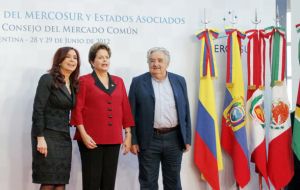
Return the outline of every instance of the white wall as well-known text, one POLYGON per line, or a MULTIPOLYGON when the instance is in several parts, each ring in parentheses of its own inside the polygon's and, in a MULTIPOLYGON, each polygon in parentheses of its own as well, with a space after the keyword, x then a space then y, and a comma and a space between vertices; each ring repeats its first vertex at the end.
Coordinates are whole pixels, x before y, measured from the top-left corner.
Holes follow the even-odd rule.
MULTIPOLYGON (((13 0, 7 1, 1 0, 0 13, 0 107, 1 122, 0 141, 0 179, 1 189, 10 190, 38 189, 38 186, 31 183, 31 147, 30 138, 32 105, 38 78, 50 68, 52 56, 58 47, 68 45, 77 48, 81 54, 82 66, 81 74, 92 72, 86 58, 92 41, 97 39, 108 40, 112 50, 111 68, 110 72, 124 78, 127 89, 129 87, 132 77, 147 71, 146 50, 153 46, 163 46, 171 51, 171 64, 169 70, 184 76, 187 80, 193 125, 195 120, 198 86, 198 61, 200 45, 193 34, 203 28, 201 21, 203 14, 203 9, 206 8, 207 16, 211 22, 210 27, 218 28, 223 31, 225 25, 222 18, 228 15, 228 10, 234 10, 238 18, 237 27, 243 30, 253 28, 254 10, 258 8, 258 15, 262 20, 261 27, 269 26, 273 24, 275 2, 271 0, 252 0, 251 2, 243 0, 196 0, 184 1, 176 0, 154 1, 138 0, 109 1, 89 0, 82 1, 76 0, 71 1, 65 0, 39 1, 35 0, 13 0), (184 19, 184 23, 178 24, 161 24, 153 23, 145 24, 134 22, 102 22, 86 18, 85 14, 101 14, 129 16, 135 19, 139 16, 166 17, 184 19), (75 21, 50 20, 25 18, 25 13, 32 11, 40 11, 75 12, 82 13, 84 19, 75 21), (110 34, 106 32, 99 34, 73 33, 63 32, 64 26, 102 27, 106 31, 109 27, 122 28, 132 28, 138 33, 133 35, 110 34), (17 25, 36 25, 42 28, 42 32, 6 31, 9 24, 11 28, 17 25), (65 43, 66 38, 70 38, 85 41, 82 43, 65 43), (53 26, 60 31, 45 32, 44 26, 53 26), (19 13, 20 18, 7 18, 12 11, 19 13), (15 42, 22 39, 24 42, 15 42)), ((138 180, 138 167, 136 157, 132 155, 126 156, 120 155, 116 190, 130 190, 139 189, 138 180)), ((182 183, 183 189, 196 190, 203 190, 210 189, 200 178, 193 162, 193 150, 184 155, 182 169, 182 183)), ((215 84, 219 121, 221 116, 225 86, 226 53, 220 51, 217 55, 219 72, 220 76, 215 84)), ((73 155, 71 177, 68 189, 77 190, 81 189, 81 179, 80 158, 77 144, 73 142, 73 155)), ((225 168, 220 174, 221 189, 226 190, 235 189, 230 158, 224 155, 225 168)), ((252 168, 251 182, 244 188, 249 190, 258 189, 257 182, 257 177, 252 168)), ((216 45, 225 45, 226 39, 222 38, 215 41, 216 45)), ((244 69, 246 65, 245 53, 243 53, 244 69)))

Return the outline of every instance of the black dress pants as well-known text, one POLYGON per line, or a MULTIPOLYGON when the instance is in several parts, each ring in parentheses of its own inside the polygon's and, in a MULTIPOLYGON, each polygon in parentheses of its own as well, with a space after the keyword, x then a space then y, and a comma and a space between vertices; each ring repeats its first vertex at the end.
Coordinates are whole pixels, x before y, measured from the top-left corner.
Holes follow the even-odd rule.
POLYGON ((80 141, 78 141, 79 148, 81 157, 82 169, 82 178, 83 190, 114 190, 116 176, 118 161, 120 146, 120 144, 112 145, 99 145, 94 149, 89 149, 80 141))

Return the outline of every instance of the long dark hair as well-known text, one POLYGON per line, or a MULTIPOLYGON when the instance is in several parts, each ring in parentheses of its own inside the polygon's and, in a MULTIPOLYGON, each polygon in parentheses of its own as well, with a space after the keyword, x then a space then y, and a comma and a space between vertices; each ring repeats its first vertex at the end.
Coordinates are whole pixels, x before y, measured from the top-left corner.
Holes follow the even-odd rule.
POLYGON ((54 83, 54 87, 57 88, 58 88, 63 85, 65 85, 64 76, 60 71, 60 64, 63 62, 67 55, 70 50, 74 50, 76 52, 77 58, 77 66, 75 70, 75 71, 72 72, 70 76, 70 84, 74 89, 76 93, 78 90, 78 82, 80 67, 81 63, 80 62, 80 57, 79 53, 75 48, 71 47, 60 47, 55 53, 53 59, 52 67, 51 68, 48 72, 52 75, 54 83))

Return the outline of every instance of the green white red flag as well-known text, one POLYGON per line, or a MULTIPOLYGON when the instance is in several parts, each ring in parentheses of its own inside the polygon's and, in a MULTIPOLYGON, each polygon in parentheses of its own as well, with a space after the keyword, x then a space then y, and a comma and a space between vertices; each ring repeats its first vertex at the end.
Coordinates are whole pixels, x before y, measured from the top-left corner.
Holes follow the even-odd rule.
POLYGON ((267 167, 270 180, 275 189, 280 189, 286 186, 292 178, 294 174, 294 167, 292 147, 292 133, 288 99, 286 85, 284 80, 285 78, 286 57, 285 59, 286 51, 286 43, 285 32, 283 28, 277 27, 270 27, 265 30, 269 30, 268 35, 270 38, 270 50, 271 72, 272 100, 272 113, 271 124, 269 128, 269 140, 268 159, 268 163, 267 167))

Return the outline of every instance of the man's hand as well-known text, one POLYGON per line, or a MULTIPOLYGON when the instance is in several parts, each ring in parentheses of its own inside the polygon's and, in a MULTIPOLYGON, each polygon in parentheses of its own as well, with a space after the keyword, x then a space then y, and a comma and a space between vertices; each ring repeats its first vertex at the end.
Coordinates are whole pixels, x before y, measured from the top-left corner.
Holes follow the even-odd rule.
POLYGON ((188 152, 190 150, 191 146, 190 144, 185 144, 185 148, 184 153, 188 152))
POLYGON ((136 144, 131 146, 131 150, 130 150, 132 154, 136 155, 140 152, 139 145, 136 144))

